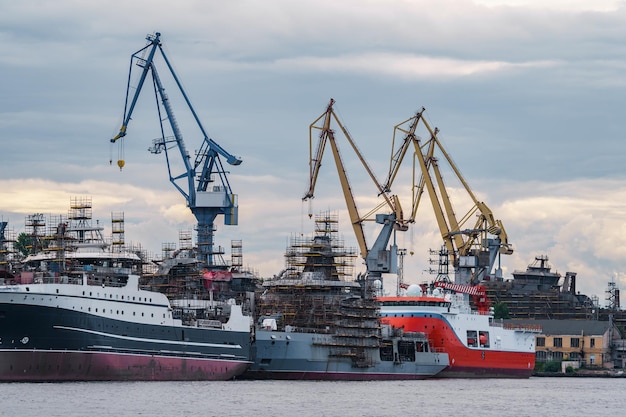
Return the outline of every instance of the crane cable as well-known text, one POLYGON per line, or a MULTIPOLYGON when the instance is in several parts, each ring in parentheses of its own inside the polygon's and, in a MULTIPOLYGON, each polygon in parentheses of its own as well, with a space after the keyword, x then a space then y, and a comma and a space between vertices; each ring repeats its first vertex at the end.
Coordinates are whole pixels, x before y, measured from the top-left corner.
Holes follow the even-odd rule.
MULTIPOLYGON (((124 148, 123 144, 124 142, 124 138, 120 138, 117 142, 117 165, 121 171, 122 169, 125 165, 124 152, 124 148)), ((110 143, 110 155, 109 164, 112 165, 113 155, 113 146, 116 146, 112 143, 110 143)))

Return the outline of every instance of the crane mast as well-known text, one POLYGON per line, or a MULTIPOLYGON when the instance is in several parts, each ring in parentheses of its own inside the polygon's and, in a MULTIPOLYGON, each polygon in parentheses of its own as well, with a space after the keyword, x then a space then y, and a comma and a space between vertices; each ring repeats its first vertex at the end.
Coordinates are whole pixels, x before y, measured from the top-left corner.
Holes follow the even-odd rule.
POLYGON ((313 198, 326 144, 330 144, 350 219, 361 254, 366 263, 368 288, 376 280, 380 279, 383 273, 397 273, 397 247, 394 242, 388 250, 387 247, 392 235, 395 230, 405 231, 408 227, 404 219, 398 198, 385 192, 345 127, 341 123, 332 108, 335 102, 332 98, 324 113, 315 120, 309 127, 309 187, 302 199, 306 201, 313 198), (364 216, 360 216, 352 189, 349 182, 347 174, 331 124, 333 119, 338 126, 376 187, 379 195, 383 197, 383 202, 364 216), (364 231, 363 223, 369 220, 381 224, 382 228, 372 247, 368 248, 364 231), (314 152, 313 142, 316 131, 319 131, 319 140, 314 152), (390 210, 387 214, 375 213, 385 206, 390 210))
POLYGON ((437 136, 439 129, 433 129, 423 117, 424 107, 412 117, 395 126, 393 138, 389 172, 384 187, 385 191, 390 191, 405 157, 412 145, 413 149, 412 207, 409 221, 414 221, 419 204, 425 190, 428 194, 443 241, 455 269, 455 283, 475 285, 491 273, 500 254, 511 254, 513 250, 501 221, 496 219, 486 204, 478 200, 447 152, 442 145, 437 136), (445 184, 439 161, 441 158, 435 154, 438 150, 462 185, 473 204, 466 214, 459 219, 454 209, 451 197, 445 184), (416 131, 420 121, 431 137, 423 145, 416 131), (471 228, 463 228, 472 217, 476 217, 476 221, 471 228), (396 135, 404 135, 396 150, 396 135))
MULTIPOLYGON (((181 83, 162 47, 159 32, 146 37, 147 45, 131 55, 124 110, 123 122, 118 134, 109 141, 113 143, 124 139, 139 97, 146 80, 150 74, 157 104, 161 136, 154 140, 149 151, 155 154, 164 152, 170 181, 185 199, 187 204, 197 221, 197 250, 200 263, 207 267, 217 267, 217 256, 222 254, 221 250, 216 250, 214 244, 215 219, 219 215, 224 215, 224 225, 234 225, 238 224, 238 206, 237 195, 233 193, 221 157, 225 158, 227 163, 235 166, 241 164, 242 160, 228 152, 208 136, 181 83), (203 138, 199 151, 195 155, 193 162, 186 148, 183 136, 175 117, 172 106, 154 62, 158 51, 163 59, 203 138), (131 86, 134 65, 142 69, 136 86, 131 86), (177 149, 183 166, 174 165, 174 156, 169 153, 173 148, 177 149), (168 124, 173 136, 165 135, 168 124)), ((120 170, 124 167, 125 161, 121 158, 118 162, 120 170)))

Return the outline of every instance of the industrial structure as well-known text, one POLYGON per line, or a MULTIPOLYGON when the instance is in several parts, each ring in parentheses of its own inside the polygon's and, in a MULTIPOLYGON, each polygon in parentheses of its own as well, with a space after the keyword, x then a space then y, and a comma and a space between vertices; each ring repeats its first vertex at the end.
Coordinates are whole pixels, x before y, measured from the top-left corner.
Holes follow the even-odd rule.
POLYGON ((8 229, 8 221, 0 221, 0 278, 5 278, 9 277, 12 266, 12 262, 14 259, 14 249, 13 245, 15 242, 15 234, 13 230, 8 229))
POLYGON ((286 268, 280 275, 264 281, 257 297, 255 316, 257 320, 253 348, 253 363, 245 375, 251 378, 338 380, 372 380, 423 379, 436 375, 448 366, 450 357, 445 353, 431 350, 428 338, 422 332, 406 332, 381 323, 378 302, 363 284, 348 278, 347 274, 356 255, 355 251, 344 247, 337 237, 337 217, 326 213, 315 218, 315 234, 307 239, 293 239, 286 253, 286 268))
MULTIPOLYGON (((123 122, 118 134, 111 139, 112 143, 119 141, 127 135, 127 128, 148 75, 152 76, 152 83, 157 101, 158 117, 161 136, 154 140, 149 150, 156 154, 165 152, 168 171, 170 181, 182 195, 197 221, 197 257, 203 266, 211 268, 224 266, 218 262, 223 253, 214 246, 215 219, 219 215, 223 215, 225 225, 236 225, 238 221, 238 208, 237 195, 232 192, 221 158, 225 158, 229 165, 241 165, 241 159, 229 153, 208 136, 182 85, 162 47, 159 32, 147 36, 147 45, 136 52, 132 53, 126 93, 123 122), (194 158, 189 155, 181 131, 174 115, 171 103, 156 66, 154 57, 159 51, 202 136, 202 143, 194 158), (131 84, 134 67, 140 68, 139 80, 135 86, 131 84), (175 165, 175 155, 169 152, 179 153, 181 167, 175 165), (171 136, 165 133, 171 130, 171 136)), ((118 164, 120 170, 125 166, 122 147, 118 164)))
POLYGON ((389 171, 383 189, 389 193, 396 182, 401 165, 412 146, 413 166, 411 189, 412 203, 408 222, 414 222, 424 191, 427 191, 444 244, 445 259, 440 259, 439 280, 447 280, 448 265, 452 265, 454 274, 454 282, 458 284, 475 285, 495 273, 495 277, 502 277, 499 266, 500 254, 512 254, 513 250, 508 238, 502 221, 496 219, 488 206, 477 198, 445 149, 438 137, 439 129, 431 127, 424 117, 424 107, 412 117, 395 126, 392 141, 392 150, 389 171), (450 191, 446 187, 441 162, 446 161, 451 174, 460 182, 470 202, 469 210, 460 218, 456 214, 450 191), (424 126, 429 137, 426 141, 416 134, 418 126, 424 126))
POLYGON ((307 331, 321 331, 325 329, 334 329, 337 323, 338 313, 341 309, 341 304, 350 292, 360 294, 361 290, 360 285, 352 280, 352 273, 356 252, 354 248, 345 247, 343 242, 338 236, 338 216, 330 213, 323 213, 315 217, 315 236, 302 236, 292 237, 285 253, 285 268, 280 275, 264 282, 263 287, 267 292, 257 300, 256 317, 270 317, 280 313, 279 326, 289 326, 307 331))
POLYGON ((371 286, 375 283, 382 283, 382 273, 388 273, 397 274, 398 249, 395 240, 388 246, 390 240, 395 231, 407 231, 409 221, 405 220, 398 197, 387 192, 377 179, 345 127, 341 123, 333 109, 335 101, 331 99, 325 112, 321 115, 310 125, 309 144, 310 151, 309 166, 309 187, 302 200, 308 200, 313 198, 316 184, 323 157, 326 144, 330 145, 351 222, 360 251, 361 257, 365 260, 366 266, 365 282, 367 290, 371 290, 371 286), (349 182, 345 166, 341 157, 334 131, 331 126, 332 120, 336 122, 361 164, 376 187, 377 195, 383 199, 381 203, 364 216, 360 215, 356 204, 355 197, 349 182), (382 227, 374 243, 369 248, 366 241, 364 229, 364 222, 373 220, 382 227), (315 153, 313 149, 314 133, 319 131, 319 138, 315 153), (377 213, 384 208, 388 211, 383 213, 377 213))

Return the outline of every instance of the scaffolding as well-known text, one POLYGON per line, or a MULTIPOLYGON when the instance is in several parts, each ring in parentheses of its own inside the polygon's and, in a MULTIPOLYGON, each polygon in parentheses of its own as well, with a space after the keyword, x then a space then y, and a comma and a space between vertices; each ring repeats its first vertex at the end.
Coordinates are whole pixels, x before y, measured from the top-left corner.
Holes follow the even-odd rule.
POLYGON ((356 282, 347 278, 351 276, 354 260, 357 256, 355 249, 346 248, 343 241, 337 237, 338 227, 338 216, 325 213, 315 217, 315 232, 313 236, 292 236, 285 255, 285 269, 282 275, 263 284, 263 291, 257 303, 257 317, 271 317, 277 319, 277 326, 283 329, 292 329, 292 331, 335 334, 342 323, 349 328, 358 328, 365 325, 364 316, 355 316, 347 310, 352 303, 346 300, 361 300, 361 286, 356 282))
POLYGON ((241 271, 243 267, 243 247, 242 240, 231 240, 231 265, 234 270, 241 271))
POLYGON ((192 250, 193 248, 192 231, 190 230, 180 230, 179 233, 179 249, 182 250, 192 250))
POLYGON ((41 250, 43 245, 42 242, 45 235, 45 230, 46 224, 44 216, 42 213, 35 213, 27 216, 25 220, 25 226, 26 234, 28 238, 28 242, 26 248, 31 253, 35 253, 41 250))
POLYGON ((322 277, 312 277, 340 281, 345 280, 353 276, 354 260, 357 256, 356 248, 347 248, 343 240, 338 237, 338 218, 336 214, 326 213, 316 216, 314 237, 298 235, 291 235, 289 246, 285 254, 287 278, 293 279, 299 277, 305 272, 316 271, 326 275, 322 277))
POLYGON ((120 252, 124 250, 125 242, 125 235, 124 216, 124 212, 111 212, 112 234, 112 247, 115 252, 120 252))
POLYGON ((16 242, 15 231, 7 229, 8 223, 7 221, 0 221, 0 272, 5 271, 11 272, 11 264, 13 260, 15 255, 14 244, 16 242))

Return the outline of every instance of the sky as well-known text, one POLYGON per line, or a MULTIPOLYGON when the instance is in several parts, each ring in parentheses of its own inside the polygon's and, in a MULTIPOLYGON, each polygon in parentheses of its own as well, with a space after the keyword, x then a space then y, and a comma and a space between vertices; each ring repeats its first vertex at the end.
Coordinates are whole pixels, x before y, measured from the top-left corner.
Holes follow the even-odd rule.
MULTIPOLYGON (((284 251, 291 237, 311 234, 314 226, 310 216, 329 211, 339 215, 341 236, 349 246, 356 246, 336 171, 328 151, 312 201, 301 201, 308 186, 309 125, 323 113, 331 98, 336 101, 334 108, 378 178, 384 178, 389 165, 393 128, 424 107, 427 122, 440 130, 439 137, 474 193, 503 223, 515 252, 501 260, 505 279, 515 270, 523 270, 537 256, 546 254, 557 273, 577 272, 577 290, 605 303, 608 282, 626 289, 626 169, 623 163, 626 97, 626 5, 623 1, 511 0, 338 0, 122 1, 95 2, 76 0, 0 0, 0 217, 16 235, 25 230, 25 217, 34 213, 66 215, 71 198, 86 196, 92 199, 94 215, 110 234, 111 212, 124 212, 126 242, 140 245, 158 257, 163 244, 178 241, 179 232, 191 230, 196 223, 181 194, 169 183, 165 159, 146 150, 159 134, 154 94, 148 88, 141 96, 123 142, 124 170, 116 166, 120 149, 109 142, 121 126, 131 54, 146 45, 145 35, 160 32, 163 45, 208 134, 228 152, 242 158, 242 165, 229 167, 229 182, 239 201, 239 225, 226 226, 217 218, 216 244, 222 246, 229 257, 231 240, 242 240, 244 265, 268 278, 284 269, 284 251)), ((404 259, 404 280, 410 284, 430 280, 430 252, 443 244, 432 211, 424 204, 410 230, 397 237, 399 246, 410 253, 404 259)), ((361 213, 375 207, 378 193, 345 143, 341 150, 361 213)), ((173 107, 190 153, 201 144, 186 107, 173 99, 173 107)), ((463 194, 457 182, 446 183, 452 196, 463 194)), ((156 61, 163 79, 167 73, 162 61, 156 61)), ((398 181, 410 184, 408 169, 398 181)), ((368 242, 372 242, 378 231, 368 229, 368 242)))

